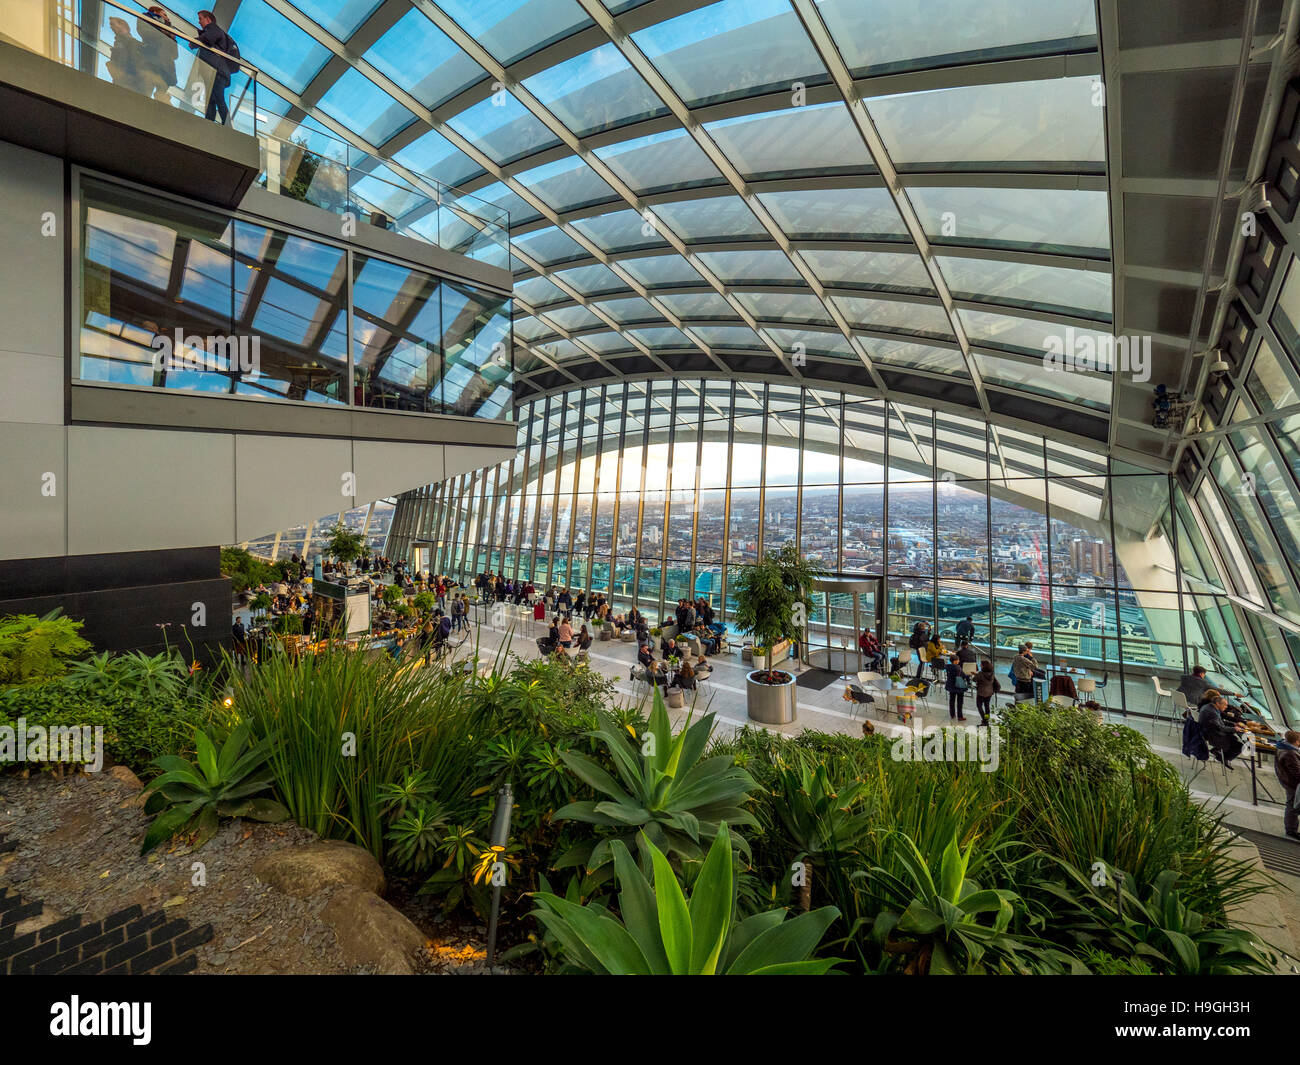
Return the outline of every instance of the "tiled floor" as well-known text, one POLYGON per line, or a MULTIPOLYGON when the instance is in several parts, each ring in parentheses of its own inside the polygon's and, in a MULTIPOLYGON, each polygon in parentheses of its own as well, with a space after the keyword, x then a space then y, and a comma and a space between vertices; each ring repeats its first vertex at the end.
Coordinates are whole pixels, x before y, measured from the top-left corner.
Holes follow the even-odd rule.
MULTIPOLYGON (((1181 735, 1170 730, 1168 719, 1159 721, 1130 714, 1127 718, 1113 712, 1110 719, 1140 730, 1151 739, 1154 749, 1174 765, 1189 782, 1193 794, 1222 814, 1229 824, 1282 834, 1282 807, 1275 801, 1283 796, 1269 760, 1257 770, 1258 806, 1253 801, 1250 766, 1242 764, 1227 774, 1212 764, 1193 767, 1180 751, 1181 735)), ((858 735, 866 712, 878 733, 902 735, 907 727, 878 717, 873 706, 864 707, 843 701, 844 685, 836 681, 820 691, 797 688, 798 711, 796 721, 785 726, 766 726, 779 733, 794 735, 806 728, 858 735)), ((732 730, 748 723, 745 684, 750 667, 736 652, 711 659, 715 671, 684 710, 673 711, 678 718, 710 711, 715 713, 719 729, 732 730)), ((528 659, 537 658, 536 638, 545 634, 546 626, 529 618, 517 618, 508 630, 479 626, 458 653, 470 655, 477 635, 480 661, 490 662, 504 642, 512 653, 528 659)), ((632 702, 649 697, 645 685, 635 685, 628 677, 636 658, 635 644, 597 640, 591 647, 590 667, 614 681, 617 690, 632 702)), ((946 696, 936 688, 928 702, 917 705, 917 727, 948 723, 946 696)), ((977 716, 969 705, 966 727, 973 730, 977 716)))

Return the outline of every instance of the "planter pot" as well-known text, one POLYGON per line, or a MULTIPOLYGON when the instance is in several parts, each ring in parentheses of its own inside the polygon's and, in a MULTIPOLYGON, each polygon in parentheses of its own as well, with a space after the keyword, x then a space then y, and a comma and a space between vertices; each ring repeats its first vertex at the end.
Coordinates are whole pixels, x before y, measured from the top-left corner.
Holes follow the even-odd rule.
POLYGON ((672 688, 668 690, 666 697, 666 707, 670 709, 678 709, 684 707, 685 698, 684 693, 681 689, 672 688))
POLYGON ((744 645, 741 652, 742 661, 753 663, 753 657, 752 646, 748 645, 744 645))
POLYGON ((748 715, 750 719, 763 724, 787 724, 795 720, 797 706, 795 677, 788 673, 780 672, 787 679, 781 683, 771 684, 755 678, 766 676, 767 670, 759 670, 747 674, 747 693, 748 715))
POLYGON ((626 643, 629 642, 633 642, 635 638, 635 632, 631 630, 624 630, 620 636, 621 641, 626 643))
POLYGON ((609 626, 603 626, 598 629, 598 638, 603 641, 610 641, 612 637, 612 628, 609 626))

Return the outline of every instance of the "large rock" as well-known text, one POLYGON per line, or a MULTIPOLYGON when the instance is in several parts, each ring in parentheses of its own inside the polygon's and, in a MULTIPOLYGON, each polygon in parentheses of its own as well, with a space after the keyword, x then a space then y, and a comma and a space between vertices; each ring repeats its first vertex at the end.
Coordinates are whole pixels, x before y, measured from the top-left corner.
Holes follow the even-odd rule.
POLYGON ((333 929, 340 951, 351 964, 385 975, 409 975, 415 972, 414 957, 426 942, 425 937, 413 923, 373 893, 351 886, 343 886, 335 890, 320 915, 321 920, 333 929))
POLYGON ((257 879, 299 899, 306 899, 328 886, 345 885, 370 893, 383 893, 385 882, 381 867, 369 852, 357 846, 341 841, 322 840, 274 852, 256 862, 252 870, 257 879))

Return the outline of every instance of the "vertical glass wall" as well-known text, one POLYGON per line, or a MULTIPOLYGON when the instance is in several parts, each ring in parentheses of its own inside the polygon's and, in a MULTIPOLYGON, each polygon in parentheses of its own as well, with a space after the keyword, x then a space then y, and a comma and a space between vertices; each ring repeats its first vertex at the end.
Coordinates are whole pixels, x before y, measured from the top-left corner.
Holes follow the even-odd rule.
MULTIPOLYGON (((1169 477, 1088 454, 1074 446, 952 414, 829 391, 744 382, 678 379, 595 386, 533 400, 519 407, 520 449, 514 460, 403 496, 397 508, 428 516, 389 541, 388 554, 402 558, 414 537, 433 542, 437 568, 466 579, 484 570, 531 578, 535 583, 605 591, 618 610, 633 605, 657 619, 684 596, 706 596, 726 620, 735 606, 729 593, 739 568, 790 541, 833 574, 882 578, 887 635, 907 657, 906 638, 916 620, 932 620, 949 639, 962 619, 974 622, 977 645, 1004 671, 1021 643, 1032 641, 1039 655, 1089 671, 1111 707, 1151 713, 1157 677, 1163 687, 1200 661, 1223 683, 1274 706, 1242 628, 1250 626, 1217 578, 1223 566, 1201 532, 1200 506, 1169 477)), ((820 612, 811 626, 834 646, 854 643, 851 603, 831 597, 829 620, 820 612)), ((1288 639, 1275 635, 1266 645, 1287 676, 1294 668, 1288 639)))
POLYGON ((502 419, 511 416, 513 381, 510 298, 321 240, 107 182, 81 178, 80 354, 73 376, 82 381, 391 410, 502 419))

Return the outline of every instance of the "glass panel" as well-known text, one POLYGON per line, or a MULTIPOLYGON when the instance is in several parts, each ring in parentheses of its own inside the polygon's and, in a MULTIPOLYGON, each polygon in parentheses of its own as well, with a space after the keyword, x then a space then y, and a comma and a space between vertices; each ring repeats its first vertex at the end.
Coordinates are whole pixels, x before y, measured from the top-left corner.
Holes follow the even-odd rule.
POLYGON ((511 95, 503 90, 449 119, 447 124, 500 164, 505 164, 533 153, 560 143, 547 127, 511 95))
POLYGON ((824 175, 871 172, 876 169, 870 154, 848 111, 841 102, 797 107, 786 110, 722 120, 705 124, 705 129, 747 179, 758 180, 809 171, 824 175))
POLYGON ((955 298, 997 303, 1029 309, 1110 319, 1112 307, 1112 282, 1109 270, 1078 270, 1031 264, 940 255, 938 262, 955 298))
POLYGON ((900 5, 891 0, 818 0, 817 7, 856 78, 925 66, 939 66, 1084 49, 1095 45, 1095 9, 1089 0, 1042 0, 1028 5, 1019 0, 946 0, 941 16, 923 5, 900 5))
POLYGON ((584 11, 572 0, 441 0, 439 6, 502 64, 508 65, 565 37, 590 22, 584 11))
POLYGON ((976 352, 973 357, 980 374, 987 382, 1038 395, 1075 402, 1083 406, 1102 411, 1109 410, 1113 383, 1108 375, 1073 372, 1055 372, 1046 370, 1041 362, 995 357, 976 352))
POLYGON ((396 132, 415 120, 415 116, 356 69, 350 66, 320 100, 318 106, 327 114, 371 143, 382 144, 396 132))
POLYGON ((1101 170, 1105 162, 1103 108, 1095 103, 1097 80, 1091 76, 1038 81, 966 86, 869 99, 865 101, 894 163, 901 168, 931 168, 936 164, 956 164, 959 168, 985 171, 1005 169, 1101 170))
POLYGON ((517 179, 557 212, 564 212, 619 198, 614 190, 581 160, 570 156, 519 174, 517 179))
POLYGON ((860 188, 764 193, 758 197, 788 236, 798 239, 898 240, 906 237, 906 230, 888 191, 883 188, 860 188))
POLYGON ((240 5, 229 27, 229 35, 251 52, 251 45, 256 42, 256 66, 295 93, 300 93, 331 57, 331 52, 284 16, 275 11, 263 0, 251 0, 240 5))
POLYGON ((857 328, 925 334, 943 338, 952 338, 947 314, 941 305, 859 297, 834 297, 835 302, 850 323, 857 328))
POLYGON ((585 136, 665 113, 667 108, 611 42, 589 52, 548 68, 523 81, 523 86, 578 136, 585 136))
POLYGON ((486 73, 425 16, 416 10, 410 10, 365 53, 364 58, 431 110, 485 77, 486 73), (418 64, 409 61, 414 54, 421 58, 418 64))
POLYGON ((872 287, 910 292, 930 293, 934 289, 920 256, 910 252, 868 252, 829 250, 802 250, 800 254, 819 279, 828 284, 843 287, 872 287))
POLYGON ((724 0, 633 33, 632 39, 689 106, 779 90, 789 91, 792 82, 818 83, 828 80, 817 55, 786 0, 724 0))
POLYGON ((1106 191, 1096 190, 1017 189, 911 186, 906 190, 927 234, 937 244, 953 244, 1080 254, 1097 258, 1109 257, 1109 205, 1106 191))
POLYGON ((666 131, 594 149, 594 153, 638 194, 687 188, 711 184, 722 184, 724 179, 703 150, 683 129, 666 131))

